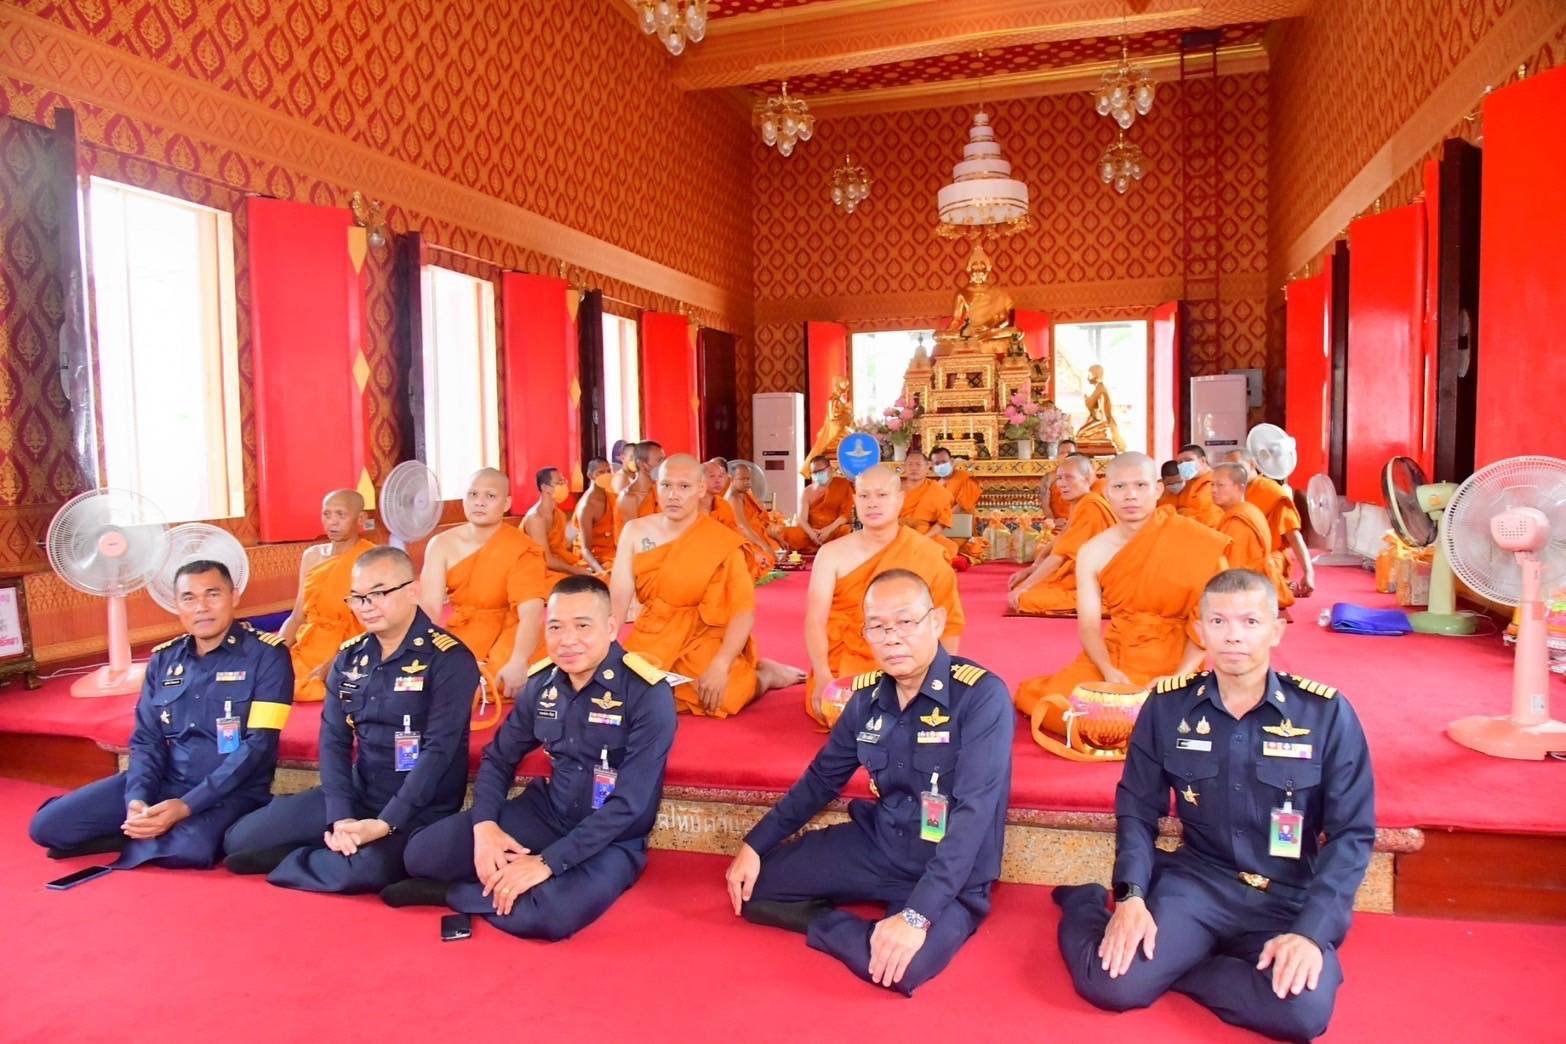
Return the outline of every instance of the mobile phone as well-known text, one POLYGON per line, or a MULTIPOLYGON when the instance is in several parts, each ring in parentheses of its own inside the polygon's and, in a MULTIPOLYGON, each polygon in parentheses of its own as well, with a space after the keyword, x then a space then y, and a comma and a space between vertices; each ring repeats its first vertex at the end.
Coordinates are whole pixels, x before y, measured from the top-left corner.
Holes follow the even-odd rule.
POLYGON ((98 865, 84 868, 48 883, 46 887, 51 890, 64 891, 111 872, 113 868, 107 865, 98 865))
POLYGON ((472 933, 470 915, 461 913, 455 913, 442 916, 441 921, 441 941, 456 941, 470 938, 472 933))

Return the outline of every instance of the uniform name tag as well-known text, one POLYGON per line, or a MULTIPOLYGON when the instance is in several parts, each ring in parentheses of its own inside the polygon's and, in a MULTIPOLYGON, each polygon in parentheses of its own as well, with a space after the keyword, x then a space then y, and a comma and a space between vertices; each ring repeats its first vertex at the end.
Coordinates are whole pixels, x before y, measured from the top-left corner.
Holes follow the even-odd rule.
POLYGON ((179 677, 173 677, 171 678, 166 678, 162 680, 162 686, 176 686, 182 683, 183 679, 179 677))
POLYGON ((216 673, 215 677, 215 681, 220 682, 233 682, 244 681, 246 678, 246 671, 221 671, 216 673))
POLYGON ((946 744, 950 743, 950 732, 946 731, 918 731, 915 741, 919 744, 946 744))
POLYGON ((874 744, 879 742, 882 738, 882 734, 878 732, 862 731, 856 735, 856 741, 858 742, 874 744))
POLYGON ((1264 756, 1309 760, 1312 756, 1312 744, 1275 741, 1263 741, 1263 752, 1264 756))
POLYGON ((617 726, 621 725, 622 720, 622 716, 618 714, 612 714, 597 712, 591 712, 587 715, 589 724, 617 726))
POLYGON ((1177 749, 1205 752, 1210 752, 1212 749, 1212 740, 1199 740, 1183 738, 1177 740, 1177 749))
POLYGON ((420 692, 424 690, 424 676, 405 676, 397 676, 394 683, 394 692, 420 692))
POLYGON ((537 718, 546 719, 558 719, 559 715, 557 708, 551 707, 547 708, 538 708, 535 713, 537 718))

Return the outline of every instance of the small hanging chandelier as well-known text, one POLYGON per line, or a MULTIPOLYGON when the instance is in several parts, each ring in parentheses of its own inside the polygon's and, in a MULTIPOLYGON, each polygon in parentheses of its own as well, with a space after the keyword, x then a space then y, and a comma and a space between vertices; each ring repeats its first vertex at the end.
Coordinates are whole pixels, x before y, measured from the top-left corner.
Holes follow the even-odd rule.
POLYGON ((1146 69, 1132 66, 1129 61, 1127 39, 1121 36, 1121 59, 1117 67, 1103 74, 1100 85, 1092 92, 1095 102, 1095 109, 1099 115, 1112 117, 1122 130, 1130 129, 1137 115, 1147 117, 1154 103, 1156 91, 1151 75, 1146 69))
POLYGON ((696 44, 704 38, 708 19, 707 0, 639 0, 641 28, 646 35, 657 35, 671 55, 678 56, 685 50, 687 40, 696 44))
POLYGON ((833 170, 831 184, 831 197, 834 205, 841 208, 848 214, 852 214, 860 203, 866 199, 870 191, 871 181, 863 167, 854 165, 850 155, 845 154, 845 159, 842 166, 833 170))
POLYGON ((1139 146, 1127 139, 1122 129, 1116 142, 1108 147, 1099 159, 1098 170, 1100 179, 1105 185, 1110 185, 1121 195, 1126 194, 1133 183, 1141 181, 1146 172, 1145 158, 1139 146))
POLYGON ((769 147, 775 147, 780 154, 786 157, 791 155, 797 142, 807 142, 812 137, 815 118, 803 99, 789 94, 786 80, 781 83, 780 93, 757 102, 753 114, 753 119, 760 132, 763 142, 769 147))

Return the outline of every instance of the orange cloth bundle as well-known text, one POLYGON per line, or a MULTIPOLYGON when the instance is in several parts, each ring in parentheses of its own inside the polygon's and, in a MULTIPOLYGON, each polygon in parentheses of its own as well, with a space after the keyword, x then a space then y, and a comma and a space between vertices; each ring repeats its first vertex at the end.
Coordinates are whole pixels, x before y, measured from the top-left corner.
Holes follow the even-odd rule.
POLYGON ((1378 593, 1394 593, 1396 589, 1396 571, 1399 548, 1406 547, 1392 530, 1387 530, 1383 537, 1383 548, 1377 555, 1375 567, 1375 585, 1378 593))

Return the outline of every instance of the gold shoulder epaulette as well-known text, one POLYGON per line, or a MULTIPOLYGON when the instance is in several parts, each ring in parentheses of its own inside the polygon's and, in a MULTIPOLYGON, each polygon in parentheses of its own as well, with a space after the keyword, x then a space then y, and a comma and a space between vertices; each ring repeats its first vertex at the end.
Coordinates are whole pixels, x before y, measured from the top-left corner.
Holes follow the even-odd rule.
POLYGON ((253 636, 265 644, 275 647, 282 646, 284 641, 281 635, 276 633, 252 629, 253 636))
POLYGON ((150 653, 156 653, 173 646, 185 636, 181 635, 154 646, 150 653))
POLYGON ((857 690, 870 687, 876 685, 884 674, 882 670, 872 670, 874 671, 865 672, 855 676, 852 682, 853 689, 857 690))
POLYGON ((553 660, 547 657, 538 661, 531 665, 528 671, 528 677, 530 677, 554 665, 553 660))
POLYGON ((1319 682, 1304 678, 1296 674, 1290 676, 1296 685, 1304 691, 1321 697, 1325 699, 1331 699, 1336 695, 1338 690, 1334 687, 1319 682))
POLYGON ((665 673, 637 653, 629 652, 624 654, 622 661, 624 666, 648 683, 655 684, 665 679, 665 673))
POLYGON ((350 638, 341 643, 340 650, 346 650, 360 642, 366 638, 367 634, 361 633, 350 638))
POLYGON ((457 638, 445 632, 431 629, 431 643, 439 652, 447 652, 461 643, 457 638))
POLYGON ((1181 676, 1166 678, 1160 681, 1155 688, 1156 692, 1161 694, 1184 688, 1197 677, 1200 672, 1193 672, 1181 676))
POLYGON ((988 672, 985 669, 973 664, 961 664, 953 666, 951 673, 954 680, 966 686, 971 687, 988 672))

